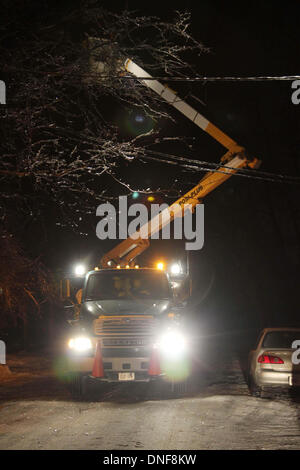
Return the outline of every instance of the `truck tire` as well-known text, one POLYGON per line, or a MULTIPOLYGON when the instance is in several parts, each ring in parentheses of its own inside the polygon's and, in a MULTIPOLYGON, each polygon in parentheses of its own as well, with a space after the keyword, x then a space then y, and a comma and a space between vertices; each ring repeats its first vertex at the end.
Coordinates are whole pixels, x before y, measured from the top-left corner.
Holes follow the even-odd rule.
POLYGON ((174 383, 172 385, 172 389, 171 389, 175 397, 176 396, 180 396, 185 394, 186 393, 187 393, 188 386, 188 382, 186 381, 182 382, 174 383))
POLYGON ((77 399, 81 399, 85 397, 86 395, 86 377, 83 375, 79 373, 73 373, 69 375, 69 379, 68 381, 69 385, 69 389, 73 398, 77 399))
POLYGON ((187 394, 190 388, 190 383, 188 379, 186 379, 186 380, 178 382, 173 381, 168 384, 168 391, 171 398, 179 398, 187 394))

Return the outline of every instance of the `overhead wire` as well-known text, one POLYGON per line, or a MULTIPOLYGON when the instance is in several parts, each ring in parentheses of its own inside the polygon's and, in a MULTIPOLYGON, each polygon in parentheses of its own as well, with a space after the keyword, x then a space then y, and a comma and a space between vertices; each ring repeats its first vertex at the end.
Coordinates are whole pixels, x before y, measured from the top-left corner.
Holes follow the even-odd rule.
POLYGON ((184 157, 164 153, 151 150, 146 150, 147 155, 143 155, 141 158, 158 162, 180 166, 190 171, 211 171, 225 174, 229 174, 227 170, 234 170, 233 176, 240 176, 252 179, 277 183, 300 184, 300 177, 296 177, 252 169, 237 169, 222 163, 215 163, 204 161, 194 160, 184 157), (172 160, 168 160, 164 157, 167 157, 172 160), (156 155, 159 157, 152 156, 150 155, 156 155))

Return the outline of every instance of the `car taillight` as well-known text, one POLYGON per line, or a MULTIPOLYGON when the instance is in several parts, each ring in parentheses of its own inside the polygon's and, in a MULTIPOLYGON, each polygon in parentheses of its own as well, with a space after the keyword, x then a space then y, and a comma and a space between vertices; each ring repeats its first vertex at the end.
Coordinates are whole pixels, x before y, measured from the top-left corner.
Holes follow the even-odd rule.
POLYGON ((270 364, 284 364, 284 362, 281 358, 276 356, 263 354, 258 357, 258 361, 259 363, 270 364))

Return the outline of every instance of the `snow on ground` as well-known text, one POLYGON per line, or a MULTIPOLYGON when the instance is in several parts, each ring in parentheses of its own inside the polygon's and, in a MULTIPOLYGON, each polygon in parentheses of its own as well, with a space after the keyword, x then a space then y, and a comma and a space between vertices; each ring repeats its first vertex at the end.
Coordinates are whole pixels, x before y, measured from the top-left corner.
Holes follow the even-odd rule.
POLYGON ((63 383, 57 379, 51 365, 54 360, 45 356, 10 357, 8 362, 14 378, 0 384, 0 449, 188 449, 300 449, 300 395, 282 391, 262 399, 250 396, 237 356, 228 350, 222 354, 208 355, 211 360, 206 362, 186 395, 177 399, 167 398, 156 385, 140 384, 125 384, 109 385, 99 389, 91 401, 74 401, 63 383))

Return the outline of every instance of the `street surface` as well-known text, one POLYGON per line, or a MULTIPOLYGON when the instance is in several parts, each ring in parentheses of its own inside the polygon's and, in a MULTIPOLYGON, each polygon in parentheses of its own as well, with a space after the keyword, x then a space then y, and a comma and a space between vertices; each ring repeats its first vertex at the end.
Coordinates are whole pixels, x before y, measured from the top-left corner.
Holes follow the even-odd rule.
POLYGON ((0 378, 0 449, 119 449, 124 450, 147 449, 167 450, 196 449, 300 449, 300 393, 287 390, 279 390, 262 398, 255 398, 250 395, 243 374, 239 354, 228 346, 214 353, 210 350, 199 362, 199 370, 197 376, 184 396, 171 398, 156 385, 138 384, 123 384, 109 385, 100 390, 88 401, 75 401, 59 378, 59 360, 37 355, 24 356, 20 354, 9 357, 8 363, 13 374, 0 378))

